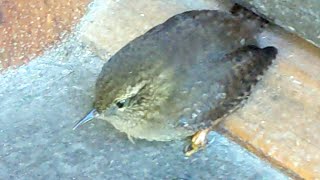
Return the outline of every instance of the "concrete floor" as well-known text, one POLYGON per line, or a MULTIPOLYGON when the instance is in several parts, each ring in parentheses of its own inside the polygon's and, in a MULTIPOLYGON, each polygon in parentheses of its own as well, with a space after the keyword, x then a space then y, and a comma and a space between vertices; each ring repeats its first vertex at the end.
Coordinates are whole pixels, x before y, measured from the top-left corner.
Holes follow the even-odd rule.
POLYGON ((28 64, 14 70, 10 70, 0 75, 0 164, 0 179, 7 179, 273 179, 289 179, 285 175, 251 153, 217 133, 213 132, 209 136, 210 144, 207 149, 190 158, 184 158, 182 150, 186 142, 182 141, 168 143, 150 142, 137 140, 133 145, 125 135, 120 133, 104 121, 96 121, 88 124, 75 131, 71 130, 74 123, 82 117, 90 110, 93 99, 93 92, 95 80, 104 62, 90 51, 86 46, 80 43, 79 34, 76 32, 54 48, 48 51, 42 56, 35 59, 28 64))

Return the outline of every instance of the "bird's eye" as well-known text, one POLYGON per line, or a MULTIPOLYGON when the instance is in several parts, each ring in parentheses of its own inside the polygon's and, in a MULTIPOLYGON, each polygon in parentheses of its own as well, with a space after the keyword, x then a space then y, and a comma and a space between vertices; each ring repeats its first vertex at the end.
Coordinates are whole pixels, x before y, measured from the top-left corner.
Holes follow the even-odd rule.
POLYGON ((116 101, 116 106, 119 108, 123 108, 125 104, 126 100, 121 100, 117 102, 116 101))

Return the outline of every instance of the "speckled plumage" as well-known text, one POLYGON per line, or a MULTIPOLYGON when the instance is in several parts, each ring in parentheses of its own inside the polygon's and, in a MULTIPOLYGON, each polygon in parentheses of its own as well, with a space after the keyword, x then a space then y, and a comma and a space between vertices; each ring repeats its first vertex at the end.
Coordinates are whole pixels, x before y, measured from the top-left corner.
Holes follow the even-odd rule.
POLYGON ((237 107, 250 92, 250 87, 256 83, 257 79, 276 56, 277 50, 272 47, 261 49, 255 46, 255 36, 261 29, 255 20, 245 20, 225 12, 210 10, 201 11, 191 11, 176 15, 165 22, 155 27, 143 35, 130 42, 113 56, 104 66, 98 78, 96 85, 96 98, 94 106, 97 110, 99 118, 106 120, 119 130, 126 133, 130 136, 150 140, 165 141, 188 137, 201 129, 210 127, 218 119, 237 107))

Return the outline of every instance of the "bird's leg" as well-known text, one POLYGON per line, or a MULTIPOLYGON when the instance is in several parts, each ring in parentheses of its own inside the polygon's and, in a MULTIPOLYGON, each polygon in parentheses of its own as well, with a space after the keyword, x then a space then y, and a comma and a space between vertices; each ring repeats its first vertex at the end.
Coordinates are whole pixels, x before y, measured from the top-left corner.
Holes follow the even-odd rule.
POLYGON ((127 135, 127 136, 129 140, 132 144, 135 144, 135 142, 132 136, 128 134, 127 135))
POLYGON ((191 140, 191 144, 187 146, 185 150, 185 154, 186 156, 190 156, 196 152, 202 149, 204 149, 207 143, 207 136, 208 134, 211 130, 211 128, 206 128, 208 129, 201 130, 197 132, 193 135, 191 140))

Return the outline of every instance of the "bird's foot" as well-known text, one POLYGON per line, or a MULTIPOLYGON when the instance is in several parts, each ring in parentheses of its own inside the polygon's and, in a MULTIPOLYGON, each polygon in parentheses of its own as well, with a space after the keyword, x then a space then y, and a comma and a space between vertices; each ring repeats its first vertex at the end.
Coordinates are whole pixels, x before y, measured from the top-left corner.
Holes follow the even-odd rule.
POLYGON ((207 135, 211 130, 210 128, 206 128, 208 129, 201 130, 197 132, 192 136, 191 142, 192 143, 187 146, 186 146, 185 150, 185 154, 186 156, 190 156, 195 153, 199 151, 200 150, 205 148, 207 143, 207 135))

